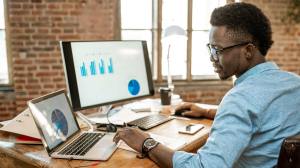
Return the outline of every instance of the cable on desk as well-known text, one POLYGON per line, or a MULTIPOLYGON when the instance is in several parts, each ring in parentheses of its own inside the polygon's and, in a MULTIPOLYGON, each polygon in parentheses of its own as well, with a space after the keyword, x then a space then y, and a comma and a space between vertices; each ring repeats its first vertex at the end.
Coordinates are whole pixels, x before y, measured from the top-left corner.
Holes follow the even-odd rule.
POLYGON ((89 129, 89 131, 94 131, 94 128, 91 122, 85 115, 78 111, 77 113, 76 111, 76 115, 81 119, 88 125, 89 129))

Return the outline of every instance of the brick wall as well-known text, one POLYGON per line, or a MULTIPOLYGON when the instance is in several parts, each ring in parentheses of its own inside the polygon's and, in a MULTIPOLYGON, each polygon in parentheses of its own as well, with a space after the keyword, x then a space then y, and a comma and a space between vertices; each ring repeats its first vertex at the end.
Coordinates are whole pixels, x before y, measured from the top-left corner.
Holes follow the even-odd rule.
POLYGON ((0 93, 0 121, 3 120, 12 118, 15 114, 14 112, 16 111, 15 98, 15 94, 12 92, 2 92, 4 93, 0 93))
MULTIPOLYGON (((26 101, 30 99, 58 89, 65 88, 65 83, 62 64, 58 42, 60 40, 105 39, 114 39, 117 35, 119 30, 116 20, 119 16, 116 13, 118 0, 8 0, 8 15, 10 55, 12 59, 13 83, 14 92, 4 93, 0 93, 0 120, 8 119, 15 115, 26 107, 26 101)), ((274 44, 267 57, 270 60, 277 62, 281 68, 300 74, 300 57, 300 25, 292 25, 284 23, 281 21, 287 9, 287 0, 247 0, 257 5, 265 12, 270 19, 273 27, 274 44)), ((209 84, 191 85, 192 86, 181 85, 175 86, 175 92, 181 94, 184 100, 189 101, 195 101, 218 104, 226 92, 231 88, 231 84, 217 85, 213 85, 209 84)))
POLYGON ((14 92, 12 98, 7 98, 6 93, 0 94, 0 121, 9 118, 15 115, 26 107, 26 101, 44 94, 66 87, 65 83, 62 63, 58 40, 82 40, 105 39, 114 39, 116 34, 115 30, 117 25, 116 18, 117 0, 25 0, 9 0, 7 5, 8 9, 9 41, 13 75, 12 74, 14 92))
POLYGON ((232 86, 232 81, 227 81, 229 82, 222 82, 222 84, 218 83, 216 84, 210 83, 212 82, 205 84, 194 84, 190 86, 176 86, 175 84, 175 91, 174 89, 175 94, 179 94, 184 101, 193 102, 198 102, 212 104, 219 104, 225 94, 232 86))
POLYGON ((290 0, 244 0, 247 2, 255 4, 264 11, 264 12, 269 18, 272 24, 273 36, 274 43, 272 47, 267 56, 267 60, 275 61, 282 69, 300 74, 300 24, 294 24, 286 22, 287 18, 286 15, 290 1, 290 0))

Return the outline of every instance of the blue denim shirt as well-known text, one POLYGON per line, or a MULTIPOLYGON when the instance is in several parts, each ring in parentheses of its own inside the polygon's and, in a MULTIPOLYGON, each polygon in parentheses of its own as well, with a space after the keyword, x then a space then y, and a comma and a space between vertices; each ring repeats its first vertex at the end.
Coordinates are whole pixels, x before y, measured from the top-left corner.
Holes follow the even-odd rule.
POLYGON ((300 77, 294 74, 280 70, 275 63, 267 62, 255 66, 246 72, 236 80, 234 86, 224 97, 218 108, 209 137, 205 145, 194 154, 178 151, 173 156, 173 167, 178 168, 188 167, 209 168, 241 167, 254 168, 268 168, 276 166, 281 144, 284 138, 293 135, 300 134, 300 77))

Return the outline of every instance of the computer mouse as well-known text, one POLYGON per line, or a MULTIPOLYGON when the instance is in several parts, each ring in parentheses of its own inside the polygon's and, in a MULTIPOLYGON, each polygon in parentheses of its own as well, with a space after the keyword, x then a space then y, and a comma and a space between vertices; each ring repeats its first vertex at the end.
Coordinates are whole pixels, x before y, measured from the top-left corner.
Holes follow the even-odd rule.
POLYGON ((175 110, 175 111, 174 115, 178 116, 182 116, 182 112, 183 113, 187 111, 190 111, 190 109, 178 109, 180 110, 175 110))

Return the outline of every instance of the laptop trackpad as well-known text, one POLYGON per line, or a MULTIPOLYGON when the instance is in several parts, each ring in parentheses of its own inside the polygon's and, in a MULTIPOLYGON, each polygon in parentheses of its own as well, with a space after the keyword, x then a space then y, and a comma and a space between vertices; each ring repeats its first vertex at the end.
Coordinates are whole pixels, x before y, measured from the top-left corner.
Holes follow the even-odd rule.
POLYGON ((113 141, 114 133, 106 133, 106 135, 94 146, 91 149, 84 157, 91 158, 98 157, 96 158, 101 158, 101 160, 107 160, 115 150, 116 150, 117 146, 113 141))

